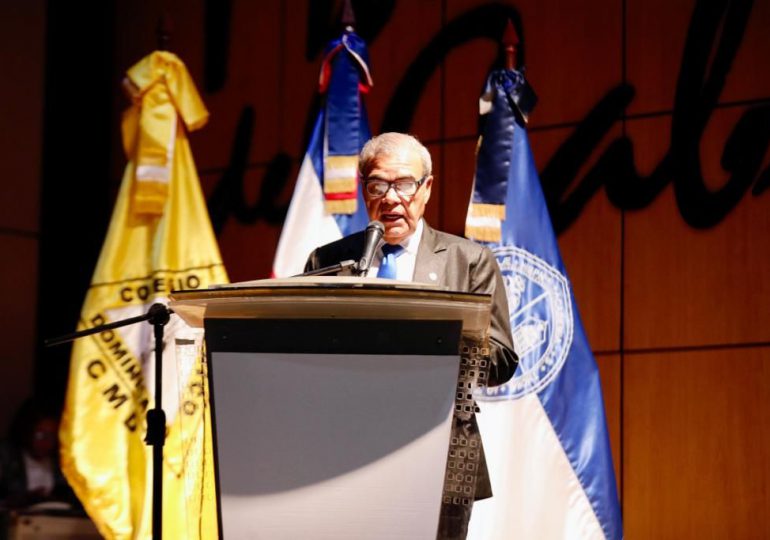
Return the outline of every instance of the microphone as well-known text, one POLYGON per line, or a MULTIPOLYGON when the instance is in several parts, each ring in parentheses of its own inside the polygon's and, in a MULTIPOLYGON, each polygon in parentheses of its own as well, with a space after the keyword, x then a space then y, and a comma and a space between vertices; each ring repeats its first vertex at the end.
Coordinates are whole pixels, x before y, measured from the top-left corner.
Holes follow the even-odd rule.
POLYGON ((372 220, 366 228, 365 233, 364 249, 361 257, 356 266, 356 269, 359 276, 365 276, 371 264, 376 249, 384 233, 385 227, 380 221, 372 220))

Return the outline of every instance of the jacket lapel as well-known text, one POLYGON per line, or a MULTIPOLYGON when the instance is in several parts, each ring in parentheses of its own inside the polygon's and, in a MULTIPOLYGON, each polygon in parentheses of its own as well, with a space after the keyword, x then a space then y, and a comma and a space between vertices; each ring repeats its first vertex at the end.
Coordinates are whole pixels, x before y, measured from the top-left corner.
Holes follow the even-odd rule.
POLYGON ((444 281, 447 245, 441 241, 436 233, 431 227, 424 223, 424 228, 417 254, 413 281, 437 285, 443 285, 444 281))

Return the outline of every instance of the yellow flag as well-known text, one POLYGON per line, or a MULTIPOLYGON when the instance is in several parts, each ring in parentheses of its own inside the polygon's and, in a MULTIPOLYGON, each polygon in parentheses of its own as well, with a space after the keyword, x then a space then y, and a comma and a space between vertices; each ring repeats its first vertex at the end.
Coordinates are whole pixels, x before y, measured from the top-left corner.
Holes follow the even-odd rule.
MULTIPOLYGON (((123 139, 129 160, 107 234, 83 307, 78 328, 83 329, 145 313, 151 304, 164 301, 171 290, 203 288, 228 281, 208 215, 185 131, 202 127, 209 116, 182 61, 169 52, 154 52, 127 71, 127 84, 134 102, 123 118, 123 139)), ((152 449, 144 443, 146 410, 154 405, 154 347, 152 326, 140 323, 77 340, 73 348, 65 407, 60 430, 62 469, 99 531, 109 539, 150 538, 152 529, 152 449)), ((175 314, 165 329, 162 406, 167 416, 167 437, 164 449, 163 533, 166 538, 205 539, 217 537, 213 457, 205 364, 201 359, 201 330, 187 327, 175 314)))

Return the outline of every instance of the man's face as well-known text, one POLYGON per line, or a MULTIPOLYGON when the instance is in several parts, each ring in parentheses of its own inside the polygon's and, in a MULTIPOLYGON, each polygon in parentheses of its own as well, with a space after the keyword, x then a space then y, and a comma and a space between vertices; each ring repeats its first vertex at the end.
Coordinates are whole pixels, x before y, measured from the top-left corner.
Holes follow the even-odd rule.
MULTIPOLYGON (((374 197, 368 194, 364 188, 363 194, 370 220, 380 220, 385 227, 384 239, 387 243, 396 244, 409 237, 416 229, 419 219, 423 216, 426 204, 430 197, 433 177, 429 175, 413 196, 407 197, 398 194, 394 188, 389 189, 383 197, 374 197)), ((377 179, 391 182, 396 180, 405 179, 421 180, 423 173, 422 164, 418 153, 406 148, 399 150, 392 154, 381 154, 375 157, 371 164, 365 179, 377 179)))

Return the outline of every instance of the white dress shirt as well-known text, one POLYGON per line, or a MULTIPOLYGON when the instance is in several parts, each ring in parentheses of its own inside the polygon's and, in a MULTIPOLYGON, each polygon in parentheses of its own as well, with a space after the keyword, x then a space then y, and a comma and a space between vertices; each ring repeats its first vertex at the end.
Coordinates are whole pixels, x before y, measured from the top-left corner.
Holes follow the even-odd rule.
MULTIPOLYGON (((405 250, 398 255, 396 268, 397 272, 396 279, 402 281, 412 281, 413 279, 416 262, 416 257, 424 227, 422 217, 418 222, 414 233, 400 244, 405 250)), ((376 277, 383 258, 383 254, 381 249, 385 242, 381 241, 376 252, 377 254, 373 261, 367 274, 367 277, 376 277)))

